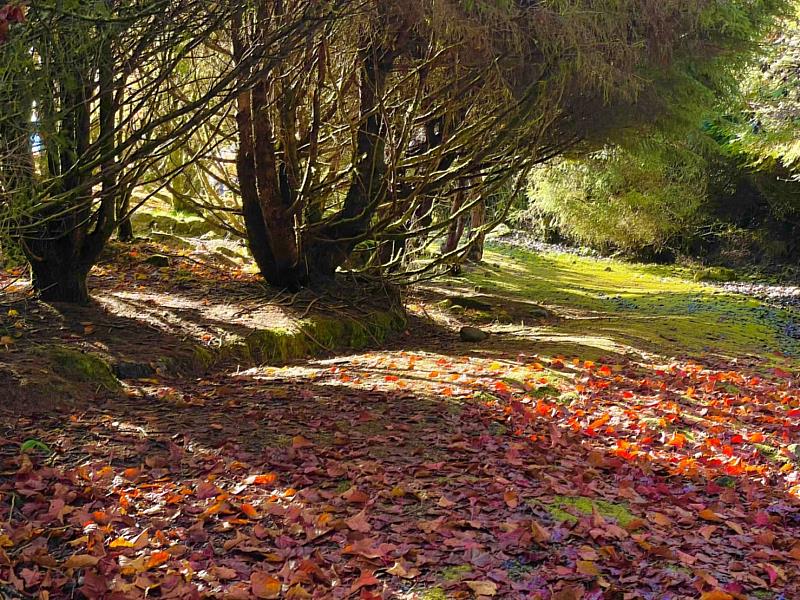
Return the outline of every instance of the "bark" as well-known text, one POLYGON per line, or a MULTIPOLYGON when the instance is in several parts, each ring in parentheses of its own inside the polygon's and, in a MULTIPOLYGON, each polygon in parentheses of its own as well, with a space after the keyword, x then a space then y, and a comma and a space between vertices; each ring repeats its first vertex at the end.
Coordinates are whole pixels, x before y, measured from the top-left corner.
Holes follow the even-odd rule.
POLYGON ((41 299, 47 301, 80 304, 88 304, 90 300, 87 283, 87 279, 91 264, 86 264, 69 251, 69 244, 60 243, 53 241, 47 245, 48 252, 37 259, 31 258, 30 262, 33 288, 38 292, 41 299))
POLYGON ((304 267, 307 278, 310 282, 327 282, 333 278, 338 267, 345 263, 355 247, 367 232, 377 204, 386 190, 382 117, 378 108, 378 103, 384 92, 387 77, 394 63, 394 54, 378 46, 371 46, 360 53, 361 69, 359 87, 359 106, 361 117, 361 124, 358 131, 355 155, 362 157, 357 166, 341 211, 331 219, 331 223, 306 243, 304 267))
MULTIPOLYGON (((250 89, 242 92, 237 96, 237 128, 239 140, 236 160, 237 172, 242 198, 242 208, 250 249, 263 277, 272 285, 296 289, 303 282, 298 267, 300 250, 296 239, 295 216, 291 210, 292 196, 287 183, 282 186, 269 114, 269 82, 263 79, 250 89)), ((245 53, 245 43, 242 35, 243 25, 241 13, 233 19, 232 30, 234 56, 236 60, 243 60, 245 53)), ((259 6, 259 17, 266 21, 265 4, 259 6)))
POLYGON ((447 236, 441 250, 442 254, 447 254, 457 249, 465 228, 465 216, 463 215, 453 218, 452 215, 458 212, 463 205, 466 198, 466 191, 461 188, 456 194, 452 202, 450 214, 452 219, 448 226, 447 236))
POLYGON ((120 201, 116 207, 117 213, 117 235, 119 240, 126 243, 132 242, 134 238, 131 219, 127 216, 130 210, 130 195, 126 194, 125 198, 120 201))
POLYGON ((471 228, 473 232, 473 238, 471 242, 470 248, 467 254, 467 260, 475 262, 479 262, 483 259, 485 236, 481 229, 485 223, 485 204, 481 201, 472 209, 471 218, 471 228))

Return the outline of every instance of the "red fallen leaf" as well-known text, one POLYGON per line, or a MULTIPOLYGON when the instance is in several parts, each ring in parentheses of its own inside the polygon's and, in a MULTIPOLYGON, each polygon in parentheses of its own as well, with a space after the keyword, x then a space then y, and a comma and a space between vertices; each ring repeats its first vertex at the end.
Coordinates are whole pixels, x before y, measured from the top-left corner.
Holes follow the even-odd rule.
POLYGON ((261 599, 275 599, 280 597, 282 586, 281 582, 273 576, 263 572, 253 572, 250 577, 251 590, 255 597, 261 599))
POLYGON ((770 519, 768 514, 762 511, 760 511, 755 514, 755 524, 761 527, 767 527, 770 523, 770 519))
POLYGON ((350 594, 354 594, 363 587, 375 585, 379 585, 380 581, 374 576, 374 570, 362 570, 360 576, 352 585, 350 590, 350 594))
POLYGON ((345 520, 345 524, 352 530, 364 533, 371 531, 371 526, 369 522, 366 518, 366 508, 352 517, 345 520))
POLYGON ((369 496, 354 486, 353 486, 341 495, 347 502, 355 504, 366 504, 369 500, 369 496))

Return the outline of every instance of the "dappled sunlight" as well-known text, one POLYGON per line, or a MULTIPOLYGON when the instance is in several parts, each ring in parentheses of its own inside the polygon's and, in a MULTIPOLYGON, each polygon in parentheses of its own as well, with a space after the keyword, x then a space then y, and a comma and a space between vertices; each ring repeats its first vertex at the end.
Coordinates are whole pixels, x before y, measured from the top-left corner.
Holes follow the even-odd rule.
POLYGON ((552 329, 583 336, 588 333, 607 338, 613 343, 633 347, 639 352, 694 358, 713 356, 726 360, 767 354, 772 364, 785 365, 788 358, 800 355, 800 341, 783 334, 794 317, 784 309, 767 307, 754 300, 722 292, 714 287, 686 281, 677 277, 684 272, 665 267, 656 268, 554 253, 535 254, 500 247, 487 252, 485 263, 469 270, 464 277, 450 279, 451 288, 470 296, 470 285, 501 298, 525 299, 543 305, 562 319, 552 329))
POLYGON ((344 598, 368 588, 386 597, 427 598, 429 593, 466 594, 477 586, 507 597, 548 597, 551 590, 628 588, 631 569, 648 574, 636 582, 637 598, 671 589, 679 595, 722 588, 735 595, 770 589, 794 590, 800 574, 794 556, 800 552, 800 454, 796 454, 800 401, 797 378, 780 370, 764 375, 679 361, 588 360, 582 357, 507 352, 489 359, 443 346, 437 350, 368 352, 286 366, 236 370, 198 381, 144 386, 130 390, 131 396, 74 414, 56 436, 46 422, 20 422, 6 440, 37 437, 54 450, 54 468, 44 467, 45 455, 19 455, 5 445, 3 468, 18 471, 14 489, 28 497, 26 515, 0 514, 9 524, 7 554, 30 540, 29 519, 45 528, 55 527, 51 497, 65 505, 59 548, 42 548, 39 560, 66 565, 50 577, 69 577, 68 565, 102 564, 103 587, 133 595, 149 586, 172 592, 231 598, 262 585, 279 593, 344 598))

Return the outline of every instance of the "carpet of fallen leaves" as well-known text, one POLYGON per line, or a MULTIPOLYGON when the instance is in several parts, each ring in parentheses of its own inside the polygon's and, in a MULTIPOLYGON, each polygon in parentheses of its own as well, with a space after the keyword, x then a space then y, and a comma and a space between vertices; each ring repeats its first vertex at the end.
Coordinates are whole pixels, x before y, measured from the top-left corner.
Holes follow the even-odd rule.
POLYGON ((280 369, 260 368, 193 381, 139 381, 122 400, 99 400, 72 414, 3 418, 0 433, 0 596, 6 598, 400 598, 663 599, 800 599, 800 375, 779 370, 745 372, 726 365, 609 363, 530 356, 482 356, 444 347, 437 351, 369 353, 280 369))

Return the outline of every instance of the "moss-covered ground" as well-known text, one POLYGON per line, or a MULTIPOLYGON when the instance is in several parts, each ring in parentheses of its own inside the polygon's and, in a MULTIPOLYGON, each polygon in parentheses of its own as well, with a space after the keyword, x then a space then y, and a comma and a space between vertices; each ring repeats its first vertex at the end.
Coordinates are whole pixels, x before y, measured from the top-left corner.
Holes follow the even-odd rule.
POLYGON ((537 253, 500 246, 490 248, 482 265, 466 270, 464 277, 452 278, 448 283, 455 286, 471 287, 482 293, 515 300, 522 299, 543 305, 560 317, 559 323, 538 327, 537 346, 540 354, 587 357, 593 353, 639 351, 682 357, 756 358, 768 364, 783 364, 800 355, 800 341, 785 334, 786 324, 800 318, 787 310, 770 307, 755 299, 725 292, 718 287, 694 281, 695 273, 686 268, 635 264, 556 253, 537 253))

